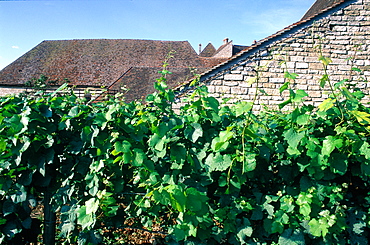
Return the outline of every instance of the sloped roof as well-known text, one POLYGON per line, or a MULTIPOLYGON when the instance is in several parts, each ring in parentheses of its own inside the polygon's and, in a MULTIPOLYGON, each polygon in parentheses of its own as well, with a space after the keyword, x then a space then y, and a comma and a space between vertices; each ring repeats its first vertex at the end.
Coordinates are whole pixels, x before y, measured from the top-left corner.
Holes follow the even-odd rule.
POLYGON ((317 0, 305 14, 302 18, 301 20, 304 20, 315 15, 328 8, 343 1, 341 0, 317 0))
MULTIPOLYGON (((243 61, 253 54, 257 53, 260 49, 268 46, 268 45, 281 38, 287 37, 298 30, 299 30, 310 25, 315 21, 325 15, 335 11, 340 8, 351 3, 357 0, 328 0, 331 3, 324 4, 320 4, 327 0, 325 0, 317 0, 315 4, 311 7, 311 15, 307 15, 306 17, 299 21, 261 40, 246 48, 240 52, 229 58, 226 61, 214 66, 202 74, 200 74, 200 82, 207 80, 225 70, 229 69, 235 65, 243 61), (317 3, 316 7, 314 6, 317 3)), ((176 87, 176 89, 180 94, 185 90, 187 85, 191 83, 192 80, 190 80, 176 87)), ((222 45, 218 50, 222 49, 226 45, 222 45)))
POLYGON ((224 39, 224 43, 214 52, 213 57, 216 58, 228 58, 240 52, 248 47, 248 46, 239 45, 235 45, 234 46, 233 41, 229 41, 228 37, 227 39, 224 39))
POLYGON ((202 67, 206 64, 199 57, 188 41, 163 41, 147 40, 125 39, 92 39, 90 40, 70 40, 44 41, 12 63, 0 71, 0 84, 7 85, 21 85, 32 78, 36 78, 43 74, 52 79, 57 79, 61 80, 65 78, 69 79, 73 85, 84 86, 109 86, 116 81, 131 67, 141 66, 156 67, 160 68, 167 56, 171 51, 175 51, 168 67, 202 67))
POLYGON ((204 57, 211 57, 215 54, 216 50, 214 46, 210 43, 207 44, 207 45, 199 55, 199 56, 204 57))
POLYGON ((248 46, 238 45, 233 45, 233 55, 234 55, 247 48, 248 48, 248 46))
POLYGON ((228 39, 225 39, 223 44, 216 50, 213 56, 218 57, 231 57, 229 56, 225 56, 226 54, 229 55, 231 54, 232 57, 232 53, 233 47, 232 41, 228 41, 228 39), (228 48, 228 50, 225 49, 228 48))
MULTIPOLYGON (((119 90, 124 86, 127 90, 124 96, 127 102, 132 101, 138 99, 143 99, 147 95, 155 92, 153 85, 156 80, 161 76, 158 71, 162 69, 161 67, 132 67, 124 75, 108 88, 111 90, 119 90)), ((167 82, 168 87, 174 87, 178 84, 190 79, 194 76, 191 70, 187 67, 171 67, 170 70, 172 74, 166 74, 167 82)), ((204 72, 206 68, 198 68, 197 72, 204 72)))

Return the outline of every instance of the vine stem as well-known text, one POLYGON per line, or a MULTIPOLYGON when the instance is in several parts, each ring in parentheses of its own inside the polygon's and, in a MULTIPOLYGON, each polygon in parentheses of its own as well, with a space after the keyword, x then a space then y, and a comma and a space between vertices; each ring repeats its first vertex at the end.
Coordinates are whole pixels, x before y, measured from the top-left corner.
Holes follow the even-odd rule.
POLYGON ((242 174, 244 174, 245 164, 245 132, 246 128, 250 126, 251 120, 251 116, 253 109, 254 106, 256 102, 258 93, 259 81, 260 77, 259 76, 259 72, 257 68, 256 73, 256 91, 254 97, 252 101, 252 105, 248 113, 246 124, 243 128, 242 135, 242 174))
MULTIPOLYGON (((329 62, 325 61, 322 61, 323 66, 324 70, 324 74, 326 81, 327 82, 328 82, 330 90, 335 100, 335 102, 341 114, 341 122, 338 124, 341 124, 344 120, 344 114, 342 109, 339 103, 338 97, 335 92, 335 90, 332 84, 327 71, 327 67, 329 62)), ((322 46, 322 45, 320 42, 317 46, 319 50, 319 53, 320 61, 322 57, 323 58, 325 59, 323 55, 322 46)), ((321 38, 318 39, 321 40, 321 38)))

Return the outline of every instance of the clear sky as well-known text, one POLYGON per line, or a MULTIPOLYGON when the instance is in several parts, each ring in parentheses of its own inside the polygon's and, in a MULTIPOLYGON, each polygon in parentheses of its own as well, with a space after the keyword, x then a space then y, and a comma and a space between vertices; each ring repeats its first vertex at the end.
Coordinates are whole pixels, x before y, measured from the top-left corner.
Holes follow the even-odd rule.
POLYGON ((210 42, 217 48, 222 44, 222 40, 227 37, 235 44, 244 45, 251 45, 253 41, 262 39, 299 20, 316 0, 56 0, 42 1, 30 0, 24 1, 0 0, 0 70, 44 40, 87 39, 105 38, 110 39, 149 39, 154 40, 189 41, 197 52, 200 42, 204 47, 210 42))

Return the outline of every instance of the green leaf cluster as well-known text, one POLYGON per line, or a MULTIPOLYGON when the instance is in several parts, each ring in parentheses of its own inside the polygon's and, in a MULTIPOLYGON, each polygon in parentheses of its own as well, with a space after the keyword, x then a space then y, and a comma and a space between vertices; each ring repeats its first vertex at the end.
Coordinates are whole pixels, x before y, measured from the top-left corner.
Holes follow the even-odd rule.
MULTIPOLYGON (((32 226, 31 212, 45 197, 46 192, 53 196, 49 204, 59 215, 58 237, 68 243, 98 244, 108 240, 113 244, 123 237, 118 238, 105 230, 133 228, 155 233, 153 229, 159 227, 168 244, 366 244, 364 237, 369 237, 370 213, 369 185, 370 177, 369 109, 361 104, 358 90, 343 89, 344 84, 336 86, 336 97, 331 97, 319 106, 305 105, 303 98, 308 95, 302 90, 289 90, 291 96, 283 105, 292 105, 292 110, 285 112, 264 110, 257 113, 252 112, 253 104, 241 102, 229 107, 209 96, 205 87, 198 88, 179 111, 173 111, 174 92, 167 88, 165 75, 169 72, 162 71, 163 77, 155 83, 157 92, 148 96, 145 102, 126 102, 113 98, 105 102, 87 103, 70 93, 35 96, 10 96, 0 98, 0 241, 13 242, 32 226)), ((287 73, 286 77, 291 80, 296 79, 296 74, 287 73)), ((285 84, 281 91, 288 89, 289 84, 285 84)), ((325 65, 330 60, 321 59, 325 65)))

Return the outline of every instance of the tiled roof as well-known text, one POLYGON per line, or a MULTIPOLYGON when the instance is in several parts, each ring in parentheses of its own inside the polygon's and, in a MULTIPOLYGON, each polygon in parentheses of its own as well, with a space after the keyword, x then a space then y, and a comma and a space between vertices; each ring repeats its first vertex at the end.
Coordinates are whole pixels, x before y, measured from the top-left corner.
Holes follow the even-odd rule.
POLYGON ((116 81, 131 67, 158 67, 158 71, 169 52, 174 51, 173 57, 170 61, 169 70, 172 67, 202 67, 206 64, 201 60, 192 47, 187 41, 164 41, 144 40, 122 39, 92 39, 90 40, 74 40, 44 41, 12 63, 0 71, 0 85, 21 85, 32 78, 36 78, 43 74, 52 79, 57 79, 61 80, 65 78, 69 79, 73 85, 84 86, 109 86, 116 81))
MULTIPOLYGON (((227 60, 229 59, 226 57, 216 57, 218 58, 212 57, 200 57, 201 62, 203 63, 203 67, 205 67, 209 69, 211 67, 213 67, 221 63, 226 61, 227 60)), ((196 74, 201 74, 199 73, 198 73, 196 74)))
POLYGON ((224 39, 224 43, 215 51, 214 56, 219 57, 223 57, 221 56, 227 57, 231 57, 229 56, 223 56, 225 55, 220 53, 227 47, 231 48, 230 49, 230 50, 224 52, 228 55, 232 52, 233 47, 232 46, 232 42, 226 41, 226 43, 224 39))
POLYGON ((304 20, 319 13, 324 10, 338 3, 342 2, 342 0, 317 0, 305 14, 302 18, 301 20, 304 20))
MULTIPOLYGON (((114 90, 119 90, 123 87, 127 88, 127 93, 125 93, 125 98, 127 102, 134 100, 140 99, 144 99, 147 94, 150 94, 155 92, 153 85, 156 80, 162 75, 157 72, 162 69, 160 67, 131 67, 128 72, 108 88, 114 90)), ((170 68, 171 74, 166 74, 167 82, 168 87, 174 87, 179 84, 193 77, 191 69, 187 67, 174 67, 170 68)), ((206 68, 198 68, 198 72, 204 72, 206 68)))
MULTIPOLYGON (((200 74, 200 81, 204 81, 218 74, 224 70, 228 69, 241 62, 245 60, 250 55, 257 53, 260 49, 267 46, 276 40, 286 37, 298 30, 307 26, 311 24, 316 20, 320 18, 327 13, 341 7, 342 4, 353 2, 357 0, 328 0, 332 3, 326 5, 322 4, 316 5, 322 8, 317 7, 313 8, 316 10, 311 12, 312 14, 301 20, 279 31, 274 34, 263 39, 246 48, 240 52, 233 56, 229 58, 225 61, 213 67, 202 74, 200 74)), ((182 93, 182 90, 189 84, 190 84, 192 80, 189 80, 175 88, 178 92, 182 93)), ((221 49, 228 44, 225 44, 220 47, 216 53, 221 49)), ((317 0, 317 3, 319 3, 326 0, 317 0)), ((315 3, 312 7, 314 7, 315 3)))
POLYGON ((204 57, 211 57, 215 54, 216 50, 214 46, 210 43, 207 44, 207 45, 199 55, 199 56, 204 57))
POLYGON ((233 55, 234 55, 247 48, 248 48, 248 46, 238 45, 233 45, 233 55))

